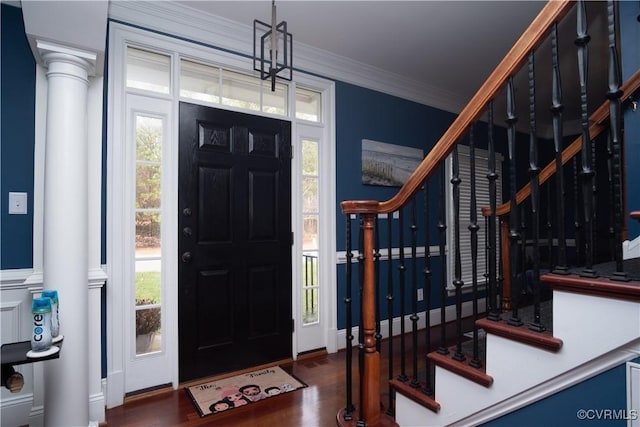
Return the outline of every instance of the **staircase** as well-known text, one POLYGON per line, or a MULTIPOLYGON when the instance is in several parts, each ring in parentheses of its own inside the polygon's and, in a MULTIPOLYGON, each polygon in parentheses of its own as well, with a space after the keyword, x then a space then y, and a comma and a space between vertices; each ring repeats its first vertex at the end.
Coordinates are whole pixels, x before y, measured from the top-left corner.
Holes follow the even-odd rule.
POLYGON ((346 308, 346 404, 336 417, 340 426, 434 426, 483 424, 640 356, 640 258, 622 254, 627 222, 638 218, 638 213, 624 213, 622 113, 640 86, 640 69, 623 84, 620 79, 615 2, 604 3, 555 1, 549 2, 395 196, 387 201, 344 201, 341 206, 347 222, 346 308), (580 95, 576 100, 563 99, 562 85, 573 76, 561 74, 567 43, 559 37, 568 20, 575 22, 576 34, 571 43, 578 66, 576 77, 580 95), (600 83, 600 94, 588 80, 589 43, 608 45, 608 80, 600 83), (380 354, 382 337, 400 336, 400 372, 394 372, 392 339, 385 346, 389 353, 388 378, 381 378, 380 354), (567 142, 571 110, 579 124, 572 141, 567 142), (552 76, 548 85, 540 85, 540 69, 552 76), (486 165, 481 165, 475 154, 480 149, 487 153, 486 165), (505 154, 501 176, 497 171, 498 153, 505 154), (552 131, 545 141, 538 133, 545 126, 552 131), (520 125, 517 112, 527 111, 525 125, 520 125), (496 111, 503 115, 506 128, 497 124, 496 111), (550 93, 546 105, 539 102, 541 92, 550 93), (418 354, 419 342, 426 343, 427 354, 418 354), (472 319, 473 329, 463 327, 465 316, 472 319), (589 25, 607 30, 589 35, 589 25), (506 202, 497 199, 501 183, 506 202), (554 147, 552 154, 544 154, 545 145, 554 147), (437 324, 444 326, 432 335, 431 327, 437 324), (461 163, 461 153, 468 153, 468 162, 461 163), (356 366, 351 365, 354 350, 358 356, 356 366), (396 215, 399 221, 379 221, 396 215), (478 186, 478 181, 486 178, 487 186, 478 186), (488 206, 481 206, 477 200, 488 200, 488 206), (463 206, 469 213, 462 222, 463 206))
POLYGON ((401 426, 413 426, 478 425, 532 403, 639 356, 640 350, 640 283, 635 282, 635 289, 629 291, 628 299, 613 295, 617 292, 607 289, 607 279, 602 281, 601 296, 590 293, 593 283, 573 277, 577 287, 571 290, 555 290, 553 296, 553 336, 562 344, 557 350, 537 346, 533 343, 523 343, 499 333, 488 332, 486 340, 486 371, 494 379, 488 388, 438 365, 435 372, 436 383, 434 399, 441 405, 438 412, 429 410, 398 392, 396 398, 396 422, 401 426))

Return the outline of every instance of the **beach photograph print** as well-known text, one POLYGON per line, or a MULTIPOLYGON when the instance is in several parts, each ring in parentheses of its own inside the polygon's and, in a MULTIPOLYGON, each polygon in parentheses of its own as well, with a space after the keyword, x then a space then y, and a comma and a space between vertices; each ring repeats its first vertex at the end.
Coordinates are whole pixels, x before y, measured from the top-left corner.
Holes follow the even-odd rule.
POLYGON ((389 186, 399 187, 404 184, 423 159, 423 150, 416 148, 385 143, 364 139, 362 141, 362 183, 366 185, 389 186))

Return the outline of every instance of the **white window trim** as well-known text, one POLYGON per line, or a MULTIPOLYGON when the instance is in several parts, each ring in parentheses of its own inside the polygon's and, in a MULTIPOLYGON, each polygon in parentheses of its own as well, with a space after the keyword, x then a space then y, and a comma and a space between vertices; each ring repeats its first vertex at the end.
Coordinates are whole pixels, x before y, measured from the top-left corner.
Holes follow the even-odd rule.
MULTIPOLYGON (((127 271, 126 265, 131 262, 121 250, 126 244, 122 231, 129 226, 123 207, 123 200, 133 198, 134 186, 125 177, 123 168, 129 163, 122 146, 125 132, 126 48, 129 44, 172 56, 172 93, 168 95, 144 93, 144 96, 173 100, 171 139, 178 142, 178 123, 177 114, 179 99, 177 71, 174 66, 180 58, 194 60, 246 72, 253 69, 251 59, 242 56, 117 23, 111 21, 110 26, 108 107, 107 124, 108 128, 107 201, 107 271, 110 278, 110 290, 107 294, 107 407, 119 406, 124 402, 125 386, 125 307, 127 271)), ((335 176, 335 83, 296 71, 289 90, 289 116, 292 121, 292 142, 297 140, 295 121, 292 114, 295 104, 295 84, 323 93, 324 140, 327 146, 320 160, 320 167, 324 172, 321 185, 325 190, 320 195, 321 214, 323 225, 320 233, 325 236, 335 236, 335 211, 336 207, 335 176)), ((334 238, 328 238, 321 249, 320 256, 324 258, 322 275, 326 280, 327 290, 324 307, 327 312, 323 313, 328 322, 326 326, 326 347, 329 352, 337 352, 336 307, 335 297, 337 282, 335 264, 336 244, 334 238)), ((163 332, 163 339, 167 339, 169 343, 166 348, 174 353, 171 357, 172 386, 176 389, 179 385, 178 373, 177 338, 178 305, 177 286, 167 287, 165 297, 167 305, 165 309, 166 324, 176 326, 163 332)), ((171 193, 171 199, 177 199, 177 143, 172 143, 174 156, 167 156, 168 165, 163 163, 164 173, 173 178, 171 187, 162 189, 171 193)), ((168 256, 163 265, 167 279, 177 281, 177 256, 168 256)), ((177 254, 177 232, 163 237, 163 254, 177 254)), ((177 222, 177 210, 163 204, 163 223, 175 229, 177 222)), ((286 118, 256 111, 250 113, 259 116, 286 118)), ((296 299, 294 298, 292 315, 296 314, 296 299)), ((139 95, 145 91, 128 91, 139 95)), ((216 107, 230 109, 225 106, 216 107)))

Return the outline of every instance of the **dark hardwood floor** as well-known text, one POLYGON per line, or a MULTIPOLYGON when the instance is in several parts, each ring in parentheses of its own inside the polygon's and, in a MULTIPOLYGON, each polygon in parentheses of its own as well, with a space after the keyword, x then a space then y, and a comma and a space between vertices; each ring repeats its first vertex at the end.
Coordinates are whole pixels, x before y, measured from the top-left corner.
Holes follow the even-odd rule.
POLYGON ((122 406, 107 410, 106 419, 108 426, 150 427, 155 426, 202 426, 206 425, 225 426, 328 426, 335 425, 336 414, 345 404, 345 352, 335 354, 325 355, 281 365, 286 370, 292 373, 307 384, 307 388, 251 404, 228 412, 201 418, 183 387, 176 390, 155 393, 148 397, 139 397, 127 400, 122 406))
MULTIPOLYGON (((201 418, 182 385, 176 390, 157 391, 149 394, 126 399, 124 405, 106 410, 106 424, 110 427, 214 426, 227 427, 273 427, 305 426, 312 427, 335 426, 337 412, 345 407, 346 399, 346 351, 341 351, 333 354, 323 354, 279 365, 284 369, 306 383, 308 387, 226 412, 201 418)), ((383 340, 381 347, 381 399, 384 406, 389 403, 388 373, 388 340, 383 340)), ((353 401, 358 402, 357 349, 353 350, 353 401)), ((393 340, 394 354, 394 375, 400 374, 400 338, 396 336, 393 340)), ((407 375, 412 376, 411 336, 407 333, 405 340, 407 355, 405 362, 407 375)), ((425 372, 427 349, 418 346, 418 363, 419 380, 425 372)), ((439 338, 439 328, 432 328, 432 344, 439 338)), ((454 338, 453 324, 447 324, 448 337, 454 338)), ((470 323, 468 318, 465 322, 465 330, 470 330, 470 323)), ((420 342, 424 343, 424 331, 420 331, 420 342)), ((198 382, 207 382, 206 378, 198 382)))

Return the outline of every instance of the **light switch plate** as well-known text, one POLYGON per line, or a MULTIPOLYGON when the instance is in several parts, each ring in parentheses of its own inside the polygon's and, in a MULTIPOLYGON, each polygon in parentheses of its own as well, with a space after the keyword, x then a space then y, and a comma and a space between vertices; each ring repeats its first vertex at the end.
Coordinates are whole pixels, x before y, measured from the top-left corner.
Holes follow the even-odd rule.
POLYGON ((9 192, 9 209, 8 214, 27 214, 28 210, 27 209, 27 192, 9 192))

